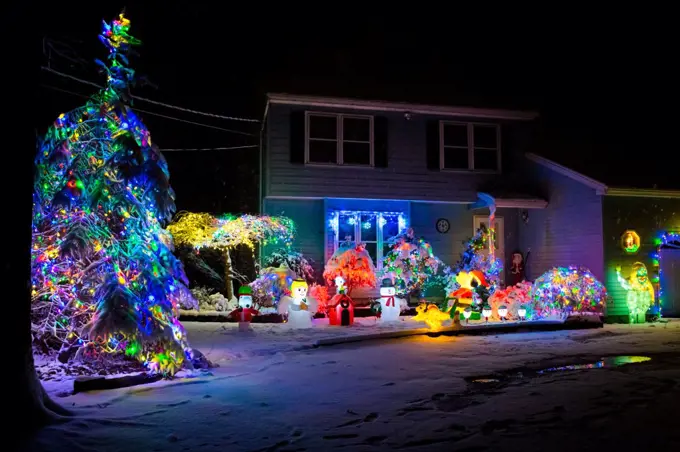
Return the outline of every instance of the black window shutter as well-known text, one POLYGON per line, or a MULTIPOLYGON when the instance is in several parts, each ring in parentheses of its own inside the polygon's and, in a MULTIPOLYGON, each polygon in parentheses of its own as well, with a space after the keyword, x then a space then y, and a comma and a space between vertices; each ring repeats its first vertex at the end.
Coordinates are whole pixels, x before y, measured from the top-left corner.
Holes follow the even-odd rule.
POLYGON ((290 135, 289 139, 290 143, 290 162, 294 164, 304 164, 305 152, 305 111, 293 111, 290 115, 290 135))
POLYGON ((374 131, 374 166, 380 168, 386 168, 388 165, 388 121, 387 117, 381 116, 376 116, 373 121, 374 131))
POLYGON ((427 166, 429 170, 440 170, 440 145, 439 124, 439 120, 431 120, 427 122, 426 128, 427 166))

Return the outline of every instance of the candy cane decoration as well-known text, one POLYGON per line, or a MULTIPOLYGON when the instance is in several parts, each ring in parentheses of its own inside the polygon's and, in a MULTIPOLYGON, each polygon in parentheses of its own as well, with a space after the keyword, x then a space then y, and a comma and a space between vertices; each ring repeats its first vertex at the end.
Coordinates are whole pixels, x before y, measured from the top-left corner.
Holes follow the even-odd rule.
POLYGON ((492 263, 495 259, 495 246, 494 242, 495 232, 495 213, 496 209, 495 202, 489 206, 490 211, 489 220, 489 253, 492 263))

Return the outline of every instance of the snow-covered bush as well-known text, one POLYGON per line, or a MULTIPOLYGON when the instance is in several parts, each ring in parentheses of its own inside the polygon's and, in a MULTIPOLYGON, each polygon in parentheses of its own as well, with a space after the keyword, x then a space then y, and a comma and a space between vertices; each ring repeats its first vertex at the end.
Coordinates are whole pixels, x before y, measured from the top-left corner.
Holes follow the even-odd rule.
POLYGON ((352 289, 360 287, 376 287, 376 274, 374 265, 372 259, 366 250, 364 244, 355 245, 350 242, 341 244, 326 264, 323 275, 328 286, 334 284, 336 276, 340 276, 345 280, 347 288, 347 294, 351 295, 352 289))
POLYGON ((492 310, 492 314, 491 319, 496 321, 501 320, 497 310, 501 306, 505 306, 509 312, 505 319, 514 320, 519 319, 518 309, 522 306, 526 311, 524 318, 527 320, 535 319, 537 314, 531 295, 532 285, 527 282, 521 282, 514 286, 509 286, 503 289, 498 289, 488 298, 488 303, 492 310))
POLYGON ((313 261, 312 259, 308 259, 300 252, 287 248, 279 248, 271 253, 263 259, 263 266, 277 268, 285 265, 296 274, 297 277, 305 280, 311 285, 315 280, 314 268, 312 267, 313 261))
POLYGON ((198 311, 215 311, 224 312, 230 309, 229 301, 219 292, 213 293, 211 289, 204 287, 196 287, 191 289, 192 294, 198 303, 198 311))
POLYGON ((193 296, 196 300, 198 304, 198 310, 202 310, 204 306, 207 306, 211 304, 210 297, 210 290, 205 287, 195 287, 190 290, 193 296))
POLYGON ((443 264, 433 253, 431 245, 422 238, 416 238, 414 230, 410 227, 407 231, 390 239, 388 243, 393 247, 383 259, 383 276, 391 278, 394 282, 398 294, 402 296, 419 292, 426 280, 437 274, 443 264))
POLYGON ((310 296, 317 300, 318 305, 317 312, 325 313, 327 309, 328 302, 330 298, 328 292, 328 288, 325 286, 316 284, 312 284, 309 288, 309 292, 310 296))

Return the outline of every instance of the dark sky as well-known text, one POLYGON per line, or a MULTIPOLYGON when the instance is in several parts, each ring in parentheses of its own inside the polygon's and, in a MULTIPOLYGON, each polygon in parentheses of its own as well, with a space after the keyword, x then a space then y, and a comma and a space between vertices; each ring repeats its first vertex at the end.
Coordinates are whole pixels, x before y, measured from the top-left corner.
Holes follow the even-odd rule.
MULTIPOLYGON (((137 88, 133 94, 178 106, 222 115, 261 119, 267 90, 422 102, 540 109, 542 140, 536 147, 544 155, 589 171, 601 178, 620 181, 632 177, 631 166, 645 173, 645 183, 675 177, 674 165, 661 165, 655 160, 672 158, 677 151, 674 128, 677 72, 671 70, 672 31, 660 14, 646 23, 640 10, 623 19, 624 10, 594 18, 594 11, 562 11, 501 14, 495 20, 483 14, 433 9, 419 13, 416 3, 373 14, 364 6, 361 14, 342 14, 339 7, 272 10, 267 4, 228 7, 218 2, 167 2, 127 2, 127 16, 132 22, 132 34, 144 41, 132 65, 153 84, 137 88), (596 164, 583 164, 587 156, 596 164)), ((179 209, 216 211, 255 210, 257 148, 240 151, 166 152, 179 209)), ((93 59, 106 56, 97 38, 102 19, 111 20, 125 4, 114 2, 83 2, 78 7, 46 6, 41 11, 48 44, 44 64, 80 78, 101 83, 93 59)), ((138 101, 134 106, 155 114, 141 114, 160 148, 208 148, 258 144, 259 125, 206 117, 138 101), (249 136, 181 122, 176 119, 253 134, 249 136)), ((90 95, 94 88, 48 73, 41 74, 40 112, 36 117, 36 128, 42 132, 58 113, 78 106, 84 99, 58 90, 90 95)))

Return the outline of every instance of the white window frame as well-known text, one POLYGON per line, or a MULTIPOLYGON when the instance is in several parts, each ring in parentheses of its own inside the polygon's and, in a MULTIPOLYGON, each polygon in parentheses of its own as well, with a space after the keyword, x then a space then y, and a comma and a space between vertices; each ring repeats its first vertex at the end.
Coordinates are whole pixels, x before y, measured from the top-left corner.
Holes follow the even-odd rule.
POLYGON ((499 124, 478 122, 439 121, 439 132, 440 170, 450 172, 472 172, 497 174, 501 173, 501 129, 499 124), (474 126, 495 127, 497 144, 496 149, 479 147, 479 149, 488 150, 496 150, 497 156, 497 170, 479 169, 475 169, 474 162, 475 147, 474 142, 474 126), (445 148, 458 149, 465 149, 461 146, 446 145, 444 141, 444 127, 450 125, 466 126, 467 133, 468 169, 460 168, 446 168, 445 161, 445 148))
POLYGON ((374 142, 374 117, 371 115, 346 114, 311 111, 305 111, 305 164, 311 166, 343 166, 355 168, 373 168, 375 165, 374 142), (336 151, 336 163, 310 162, 310 153, 309 146, 310 140, 319 141, 335 141, 337 146, 336 151), (310 117, 331 117, 336 118, 336 140, 315 138, 310 138, 310 117), (344 140, 344 118, 355 119, 369 119, 369 141, 344 140), (344 152, 343 142, 369 144, 370 153, 368 165, 360 164, 348 164, 344 163, 344 152))
MULTIPOLYGON (((383 227, 379 226, 379 217, 376 217, 376 258, 377 262, 374 262, 375 270, 382 270, 383 266, 382 262, 384 258, 383 253, 384 244, 383 227)), ((354 243, 364 243, 361 237, 362 224, 360 220, 354 226, 354 235, 353 239, 354 243)), ((340 228, 338 223, 338 226, 335 232, 332 256, 338 248, 340 244, 344 242, 344 236, 341 240, 339 233, 340 228)), ((363 213, 374 213, 372 212, 359 211, 352 211, 352 213, 360 218, 363 213)), ((407 214, 401 213, 405 216, 407 214)), ((402 231, 397 232, 401 233, 402 231)))

